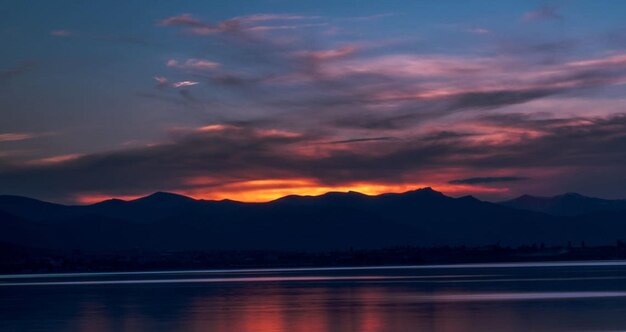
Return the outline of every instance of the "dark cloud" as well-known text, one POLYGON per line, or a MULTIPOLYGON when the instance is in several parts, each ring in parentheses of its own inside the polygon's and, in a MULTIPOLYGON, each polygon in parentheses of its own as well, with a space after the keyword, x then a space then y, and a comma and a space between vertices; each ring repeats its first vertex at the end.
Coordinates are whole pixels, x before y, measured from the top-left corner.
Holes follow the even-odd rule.
MULTIPOLYGON (((284 27, 298 25, 275 22, 312 19, 293 15, 258 15, 238 17, 213 23, 186 14, 163 19, 158 25, 177 29, 187 34, 167 47, 194 46, 189 58, 176 58, 168 68, 164 56, 160 70, 172 81, 157 75, 157 88, 134 96, 180 105, 204 112, 198 119, 211 119, 220 123, 196 129, 167 129, 170 135, 168 143, 135 149, 85 155, 76 159, 50 163, 12 163, 0 172, 0 188, 7 193, 70 199, 75 193, 143 194, 150 191, 216 187, 248 180, 308 178, 329 185, 372 182, 398 183, 425 182, 439 175, 439 183, 464 184, 505 183, 513 186, 524 184, 523 177, 475 177, 486 174, 524 174, 533 179, 540 178, 534 172, 557 169, 583 176, 593 169, 594 176, 607 177, 626 170, 625 134, 626 124, 622 115, 588 117, 533 113, 532 105, 522 113, 503 112, 507 107, 555 97, 566 97, 622 84, 626 79, 626 54, 615 53, 573 60, 570 51, 579 45, 577 41, 511 41, 505 54, 475 56, 399 53, 342 39, 343 44, 315 43, 315 37, 292 33, 284 27), (604 175, 596 170, 604 165, 615 165, 613 170, 604 175)), ((542 7, 525 15, 527 21, 561 18, 555 7, 542 7)), ((19 66, 0 72, 0 80, 9 79, 27 71, 28 67, 19 66)), ((143 44, 144 40, 110 38, 115 42, 143 44)), ((170 53, 179 56, 189 50, 182 49, 170 53)))
MULTIPOLYGON (((361 141, 350 149, 336 149, 330 144, 322 151, 315 150, 328 138, 314 134, 300 134, 279 130, 226 126, 211 127, 180 133, 172 143, 103 154, 88 155, 72 160, 46 165, 14 167, 0 172, 0 186, 6 193, 32 195, 58 199, 77 193, 92 192, 119 194, 139 194, 159 190, 184 190, 201 186, 191 180, 204 177, 212 187, 240 181, 271 179, 314 179, 322 184, 335 185, 357 182, 404 183, 408 179, 424 181, 428 176, 449 168, 462 169, 467 173, 519 169, 534 179, 533 170, 567 168, 569 173, 581 176, 604 165, 614 165, 614 170, 596 176, 600 182, 626 171, 626 160, 626 114, 607 118, 587 118, 585 122, 573 123, 555 121, 537 124, 538 119, 518 117, 518 121, 544 131, 542 136, 517 141, 488 143, 474 140, 476 136, 448 135, 449 139, 441 140, 423 139, 432 135, 414 137, 401 140, 381 140, 361 141)), ((450 182, 454 184, 470 184, 504 182, 512 183, 523 182, 521 177, 469 177, 450 182)))
MULTIPOLYGON (((462 111, 480 112, 520 104, 561 94, 577 93, 585 89, 595 89, 617 84, 626 77, 626 63, 612 62, 607 58, 581 65, 570 65, 567 52, 579 44, 574 40, 516 43, 511 45, 524 44, 525 52, 514 49, 510 51, 511 58, 503 59, 497 57, 481 59, 442 57, 420 65, 423 58, 418 55, 409 55, 420 69, 422 65, 434 74, 425 75, 423 70, 410 70, 399 75, 393 68, 401 65, 388 58, 386 65, 378 66, 385 58, 367 57, 362 45, 351 43, 325 49, 313 49, 307 39, 286 35, 260 34, 250 28, 261 22, 280 20, 302 20, 308 18, 299 16, 271 15, 237 17, 212 24, 186 14, 163 19, 159 24, 163 26, 176 26, 201 37, 210 37, 232 51, 222 66, 210 72, 194 72, 195 77, 210 86, 239 97, 261 108, 273 110, 266 114, 267 120, 279 126, 308 127, 310 115, 315 114, 315 123, 341 131, 354 129, 384 131, 411 128, 430 120, 449 116, 462 111), (430 82, 449 83, 449 87, 442 84, 441 91, 433 91, 430 82), (528 56, 528 52, 542 54, 539 60, 528 56), (246 70, 233 71, 229 63, 246 70), (349 70, 357 63, 357 70, 349 70), (534 72, 546 74, 532 76, 534 72), (384 107, 385 111, 375 111, 384 107)), ((530 20, 542 19, 559 16, 555 7, 542 7, 525 15, 530 20)), ((234 117, 226 121, 239 121, 244 119, 234 117)), ((193 95, 201 101, 201 92, 193 95)))
POLYGON ((451 101, 449 108, 450 111, 472 108, 492 108, 523 103, 555 94, 559 91, 558 89, 548 88, 536 88, 538 89, 518 90, 496 90, 485 92, 472 92, 461 94, 457 96, 450 97, 451 101))
POLYGON ((393 139, 393 137, 373 137, 371 138, 359 138, 343 140, 334 141, 326 143, 327 144, 339 144, 358 143, 364 142, 381 141, 385 141, 393 139))
POLYGON ((476 177, 461 179, 452 180, 447 183, 454 184, 469 184, 467 185, 483 184, 502 183, 511 182, 524 181, 530 178, 523 177, 505 176, 500 177, 476 177))

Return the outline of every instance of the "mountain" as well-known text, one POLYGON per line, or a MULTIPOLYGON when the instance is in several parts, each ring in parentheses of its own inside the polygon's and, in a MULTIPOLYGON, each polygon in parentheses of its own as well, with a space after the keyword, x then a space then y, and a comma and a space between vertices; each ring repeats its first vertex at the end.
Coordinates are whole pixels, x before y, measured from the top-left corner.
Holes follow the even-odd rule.
POLYGON ((566 194, 550 197, 545 197, 524 195, 512 200, 501 202, 502 205, 518 209, 547 213, 548 214, 562 216, 574 216, 603 211, 626 211, 626 200, 610 200, 588 197, 575 193, 566 193, 566 194))
POLYGON ((50 203, 26 197, 6 195, 0 195, 0 210, 26 219, 35 220, 52 220, 70 217, 74 212, 72 208, 64 205, 50 203))
POLYGON ((227 200, 219 201, 198 200, 170 193, 157 193, 135 200, 109 200, 87 206, 67 206, 14 196, 0 196, 0 243, 36 248, 101 251, 139 249, 146 250, 240 250, 259 249, 312 251, 357 248, 377 248, 393 246, 489 245, 499 243, 506 245, 521 245, 537 243, 556 244, 585 241, 589 244, 605 244, 626 239, 626 210, 588 208, 585 214, 575 213, 565 215, 524 209, 509 202, 499 204, 481 201, 471 196, 452 198, 430 188, 425 188, 398 194, 386 194, 371 196, 355 192, 332 192, 318 196, 289 196, 266 203, 245 203, 227 200))

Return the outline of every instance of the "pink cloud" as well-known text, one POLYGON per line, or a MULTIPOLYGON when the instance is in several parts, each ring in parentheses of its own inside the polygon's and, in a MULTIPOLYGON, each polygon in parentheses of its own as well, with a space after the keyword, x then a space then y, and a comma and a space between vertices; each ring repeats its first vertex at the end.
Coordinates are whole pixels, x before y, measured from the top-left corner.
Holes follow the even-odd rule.
POLYGON ((179 81, 181 82, 176 82, 171 85, 175 88, 179 88, 184 87, 191 86, 199 84, 199 82, 191 81, 179 81))
POLYGON ((159 87, 166 87, 179 88, 183 87, 196 85, 200 83, 198 82, 192 81, 188 81, 170 82, 167 78, 160 76, 155 76, 154 78, 157 82, 159 87))
POLYGON ((563 17, 557 12, 557 8, 552 6, 544 6, 535 10, 524 13, 521 18, 524 21, 553 20, 556 19, 560 19, 563 17))
MULTIPOLYGON (((522 93, 531 93, 536 90, 559 90, 597 86, 626 84, 626 54, 613 54, 606 56, 572 61, 561 64, 529 64, 514 58, 498 57, 455 57, 444 55, 426 55, 422 56, 406 55, 388 55, 370 58, 348 59, 326 64, 319 69, 327 78, 338 79, 355 75, 376 75, 406 81, 400 90, 395 86, 387 90, 384 86, 369 95, 372 100, 399 101, 446 98, 471 93, 483 93, 503 91, 518 91, 522 93), (606 71, 615 75, 586 75, 586 73, 597 73, 606 71)), ((339 56, 342 52, 334 51, 332 52, 310 53, 321 58, 339 56)))
POLYGON ((295 15, 285 14, 256 14, 252 15, 235 17, 234 19, 239 20, 243 22, 259 22, 270 21, 291 20, 297 20, 314 19, 318 17, 310 16, 295 15))
POLYGON ((209 24, 193 17, 189 13, 170 17, 160 20, 159 25, 164 26, 179 26, 188 28, 187 32, 196 35, 202 36, 217 33, 252 31, 284 30, 327 25, 327 23, 316 23, 294 24, 287 25, 283 24, 274 24, 274 22, 289 21, 295 21, 316 19, 319 17, 284 14, 259 14, 235 17, 221 21, 216 24, 209 24))
POLYGON ((381 19, 390 17, 398 15, 399 14, 393 13, 380 13, 382 14, 367 15, 363 16, 359 16, 347 17, 339 19, 339 20, 346 21, 369 21, 381 19))
POLYGON ((475 27, 468 30, 468 31, 475 34, 488 34, 492 33, 492 31, 488 29, 479 27, 475 27))
POLYGON ((181 14, 181 15, 169 17, 164 19, 159 22, 159 25, 166 26, 179 26, 200 27, 206 27, 207 24, 198 19, 194 18, 189 14, 181 14))
POLYGON ((79 158, 83 156, 80 154, 67 154, 65 155, 61 155, 48 157, 34 160, 27 162, 28 165, 48 165, 62 163, 78 159, 79 158))
POLYGON ((34 138, 38 136, 38 135, 30 133, 1 133, 0 136, 0 142, 5 142, 20 141, 34 138))
POLYGON ((342 47, 334 49, 317 51, 306 51, 298 52, 297 55, 319 61, 322 60, 327 60, 343 58, 351 55, 355 53, 360 48, 355 45, 347 45, 342 47))
POLYGON ((167 78, 160 76, 156 76, 153 78, 157 81, 157 85, 161 87, 166 86, 169 84, 169 80, 167 78))
POLYGON ((181 63, 174 59, 168 60, 167 65, 169 67, 184 69, 193 70, 212 70, 220 66, 220 64, 216 62, 211 61, 202 59, 193 59, 193 58, 181 63))
POLYGON ((60 30, 54 30, 50 31, 50 35, 57 37, 68 37, 74 34, 71 32, 72 31, 59 29, 60 30))
POLYGON ((310 24, 287 25, 259 25, 245 28, 245 30, 250 31, 261 31, 282 30, 292 30, 306 28, 320 27, 329 25, 326 23, 312 23, 310 24))

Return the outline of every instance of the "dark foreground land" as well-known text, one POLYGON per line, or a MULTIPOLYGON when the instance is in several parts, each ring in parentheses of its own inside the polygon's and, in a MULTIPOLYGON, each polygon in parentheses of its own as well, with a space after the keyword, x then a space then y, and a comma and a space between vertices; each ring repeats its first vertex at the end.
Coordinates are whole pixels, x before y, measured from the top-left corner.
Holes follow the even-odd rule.
POLYGON ((246 203, 230 201, 206 201, 169 193, 157 193, 131 201, 109 200, 90 205, 76 206, 56 204, 25 197, 0 195, 0 273, 29 273, 95 271, 134 271, 225 268, 397 265, 486 262, 592 260, 626 259, 626 200, 607 200, 570 193, 552 197, 537 197, 525 195, 510 201, 495 203, 481 201, 471 196, 452 198, 428 187, 403 193, 369 196, 354 192, 325 194, 320 196, 289 196, 267 203, 246 203))
POLYGON ((494 262, 543 261, 604 260, 626 259, 626 244, 618 241, 615 245, 587 247, 584 243, 575 245, 546 247, 540 244, 516 247, 508 247, 497 245, 477 247, 393 247, 382 249, 311 252, 301 251, 182 251, 175 252, 161 251, 147 251, 85 252, 79 251, 65 252, 59 251, 55 252, 33 249, 27 249, 5 244, 0 246, 0 273, 39 273, 62 272, 117 271, 136 271, 222 268, 310 267, 315 266, 348 266, 399 265, 494 262))

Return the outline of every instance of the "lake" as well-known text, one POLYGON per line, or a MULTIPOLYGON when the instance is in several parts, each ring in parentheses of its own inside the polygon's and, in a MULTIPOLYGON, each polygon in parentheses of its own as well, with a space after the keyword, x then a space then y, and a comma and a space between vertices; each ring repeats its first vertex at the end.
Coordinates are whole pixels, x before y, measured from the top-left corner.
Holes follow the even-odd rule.
POLYGON ((601 262, 519 263, 345 268, 266 269, 142 272, 22 275, 0 275, 0 331, 260 331, 546 331, 626 331, 626 261, 607 261, 601 262))

